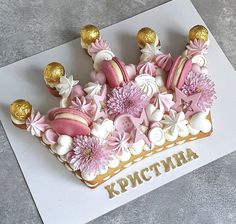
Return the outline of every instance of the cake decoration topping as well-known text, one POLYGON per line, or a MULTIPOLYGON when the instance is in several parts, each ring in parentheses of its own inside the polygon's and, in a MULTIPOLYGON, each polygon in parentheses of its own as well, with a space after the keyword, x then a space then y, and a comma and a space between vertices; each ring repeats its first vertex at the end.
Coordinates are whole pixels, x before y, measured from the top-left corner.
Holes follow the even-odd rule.
POLYGON ((108 98, 107 104, 108 112, 111 117, 116 117, 119 115, 125 114, 127 113, 137 117, 140 116, 141 113, 143 109, 146 105, 148 100, 146 95, 142 92, 142 90, 131 83, 129 83, 121 87, 114 88, 108 98))
POLYGON ((53 84, 55 85, 59 83, 60 82, 60 78, 65 75, 65 70, 62 64, 61 64, 57 62, 53 62, 49 64, 44 68, 44 78, 45 82, 49 84, 53 84))
POLYGON ((172 135, 174 136, 178 136, 181 131, 183 132, 188 131, 188 130, 187 126, 186 126, 188 122, 185 118, 185 114, 182 112, 175 112, 177 111, 170 109, 168 116, 166 113, 164 116, 164 120, 163 120, 160 122, 164 124, 164 126, 163 130, 168 132, 172 135))
POLYGON ((170 70, 173 63, 173 60, 171 55, 169 54, 160 54, 156 56, 155 62, 157 66, 161 68, 165 71, 168 72, 170 70))
POLYGON ((121 156, 124 153, 129 151, 130 142, 129 144, 130 139, 130 135, 128 133, 124 132, 121 133, 117 131, 116 131, 112 133, 112 134, 109 138, 107 144, 108 149, 112 151, 115 155, 121 156))
POLYGON ((12 104, 11 102, 10 109, 10 113, 13 118, 19 121, 20 121, 24 122, 31 114, 32 110, 32 106, 29 102, 22 99, 17 99, 19 100, 15 100, 12 104))
POLYGON ((189 32, 188 38, 190 39, 188 40, 194 41, 194 39, 196 39, 200 40, 204 42, 207 42, 208 40, 208 32, 207 28, 202 25, 197 25, 193 27, 192 27, 189 32))
POLYGON ((199 104, 199 100, 201 96, 201 93, 196 93, 192 95, 186 96, 188 95, 186 95, 178 89, 176 87, 175 92, 175 103, 172 107, 172 109, 176 110, 177 112, 182 111, 185 113, 186 118, 188 118, 196 113, 200 111, 200 109, 198 105, 199 104))
POLYGON ((75 99, 71 101, 71 108, 78 110, 86 114, 91 117, 93 114, 95 109, 91 99, 90 100, 86 98, 83 95, 81 98, 77 97, 73 98, 75 99))
POLYGON ((81 40, 81 44, 83 48, 88 48, 89 45, 94 42, 98 39, 100 38, 100 32, 98 28, 99 27, 97 27, 93 25, 89 24, 81 28, 80 32, 81 40))
POLYGON ((69 96, 74 86, 80 82, 76 80, 73 80, 73 76, 69 76, 68 78, 65 76, 63 76, 60 78, 60 82, 61 83, 57 84, 56 88, 59 92, 60 95, 64 98, 70 97, 69 96))
POLYGON ((147 136, 146 133, 148 129, 149 123, 147 116, 147 115, 144 109, 143 110, 140 116, 141 117, 138 117, 130 116, 130 120, 131 120, 133 124, 135 129, 134 138, 134 143, 139 142, 137 141, 143 140, 148 147, 151 147, 151 145, 150 141, 147 136))
POLYGON ((96 95, 100 95, 102 89, 102 85, 96 82, 95 83, 91 82, 90 81, 87 85, 86 83, 84 90, 87 94, 87 95, 92 96, 96 95))
POLYGON ((216 97, 215 96, 216 93, 214 87, 215 86, 213 81, 209 79, 206 75, 201 73, 202 72, 195 72, 191 71, 185 80, 184 84, 181 89, 181 90, 184 94, 188 96, 198 93, 200 93, 200 97, 197 104, 200 109, 200 110, 204 111, 212 106, 213 102, 216 97))
POLYGON ((73 140, 72 137, 71 137, 67 135, 60 135, 57 140, 57 144, 54 150, 55 150, 58 155, 64 155, 68 153, 72 148, 72 144, 73 140))
POLYGON ((67 77, 63 66, 55 62, 46 66, 44 70, 44 78, 49 91, 54 95, 61 96, 60 106, 49 111, 47 119, 38 112, 34 113, 32 107, 27 101, 19 100, 12 103, 10 107, 11 119, 15 126, 26 129, 33 135, 42 138, 42 142, 49 146, 55 156, 82 181, 90 187, 95 187, 130 165, 152 154, 193 139, 189 134, 194 135, 196 139, 209 136, 212 132, 210 108, 215 97, 214 83, 207 77, 208 72, 205 55, 209 46, 208 34, 204 26, 197 26, 192 28, 189 33, 189 42, 183 54, 178 55, 174 62, 170 54, 165 54, 160 51, 160 42, 156 33, 151 29, 146 27, 137 32, 137 40, 142 54, 138 65, 132 64, 127 65, 121 59, 117 58, 111 50, 108 43, 100 37, 99 29, 91 24, 81 28, 81 43, 92 58, 94 68, 90 75, 92 82, 87 83, 83 88, 72 76, 67 77))
POLYGON ((207 117, 207 113, 201 112, 199 112, 192 116, 189 122, 190 127, 196 130, 201 131, 204 133, 206 133, 210 131, 212 127, 211 122, 205 117, 207 117))
POLYGON ((157 93, 154 97, 154 105, 162 111, 165 112, 169 112, 170 108, 174 105, 173 96, 172 94, 168 94, 167 92, 163 92, 161 93, 157 93))
POLYGON ((136 77, 134 82, 136 86, 140 88, 142 91, 144 93, 150 98, 159 91, 159 86, 157 84, 156 79, 148 74, 141 74, 136 77))
POLYGON ((153 145, 160 146, 164 144, 165 142, 165 137, 164 133, 162 129, 158 127, 153 127, 153 129, 152 127, 148 133, 148 136, 150 140, 153 145))
POLYGON ((112 120, 111 120, 107 118, 103 120, 98 120, 98 121, 93 123, 93 128, 92 126, 91 134, 97 137, 102 141, 107 139, 107 138, 115 128, 112 120))
POLYGON ((105 149, 103 145, 102 145, 97 137, 80 136, 76 136, 78 137, 73 138, 72 149, 67 155, 67 159, 71 165, 72 165, 75 170, 80 170, 81 172, 98 174, 101 169, 104 169, 105 166, 108 165, 111 154, 107 149, 105 149))
POLYGON ((50 127, 49 126, 46 120, 46 117, 41 115, 40 112, 35 113, 37 114, 33 113, 28 117, 26 121, 27 131, 28 131, 33 135, 38 136, 36 137, 41 137, 43 132, 45 132, 46 129, 50 127))
POLYGON ((96 107, 96 111, 94 117, 94 121, 95 121, 100 118, 107 118, 107 110, 106 106, 107 90, 107 86, 105 85, 104 84, 102 90, 101 95, 93 95, 93 97, 96 107))
POLYGON ((111 49, 107 41, 106 41, 101 38, 100 39, 96 39, 95 42, 91 43, 91 44, 88 49, 89 56, 90 54, 93 58, 99 51, 103 50, 107 50, 111 51, 111 49))
POLYGON ((52 145, 58 142, 57 141, 57 140, 59 136, 58 135, 52 128, 48 128, 44 133, 43 131, 42 138, 42 139, 45 144, 52 145))
POLYGON ((157 55, 162 54, 155 44, 148 44, 148 42, 142 50, 141 48, 141 52, 142 54, 140 58, 140 62, 146 62, 150 61, 148 62, 154 61, 157 55))
POLYGON ((152 29, 148 27, 144 27, 142 28, 137 32, 136 39, 138 43, 138 45, 142 48, 147 44, 156 44, 156 46, 159 42, 158 36, 157 36, 156 32, 152 29))
POLYGON ((150 74, 151 76, 155 76, 156 74, 156 65, 155 67, 154 63, 150 62, 144 62, 146 63, 142 63, 137 66, 137 70, 139 74, 150 74))
POLYGON ((192 41, 191 39, 189 45, 186 46, 186 47, 188 50, 189 51, 190 55, 199 54, 207 54, 208 50, 208 45, 204 42, 201 40, 195 39, 192 41))
POLYGON ((157 122, 159 121, 163 118, 164 112, 163 110, 159 109, 152 104, 149 104, 146 108, 146 113, 148 118, 150 122, 157 122))

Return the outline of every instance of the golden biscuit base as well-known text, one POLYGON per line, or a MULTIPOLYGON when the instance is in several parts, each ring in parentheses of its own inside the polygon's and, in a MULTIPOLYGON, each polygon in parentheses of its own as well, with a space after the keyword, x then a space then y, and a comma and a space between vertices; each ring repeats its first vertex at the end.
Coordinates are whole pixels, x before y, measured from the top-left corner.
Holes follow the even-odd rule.
MULTIPOLYGON (((120 163, 117 167, 113 168, 109 167, 107 172, 106 173, 97 175, 95 179, 91 181, 84 180, 81 175, 81 173, 79 170, 75 171, 71 168, 70 164, 64 160, 61 156, 57 154, 51 149, 49 145, 47 145, 41 140, 42 143, 47 146, 47 147, 52 154, 57 157, 58 160, 70 171, 74 173, 76 177, 86 184, 87 186, 91 188, 95 188, 109 179, 115 175, 133 164, 142 160, 152 155, 173 147, 179 145, 183 144, 187 142, 203 138, 205 138, 211 135, 213 131, 212 127, 211 130, 207 133, 200 132, 196 135, 193 135, 189 134, 188 136, 184 137, 179 137, 174 141, 167 141, 161 146, 156 146, 154 147, 150 150, 143 150, 140 154, 136 155, 131 155, 130 159, 128 161, 124 161, 124 162, 120 161, 120 163)), ((207 117, 207 118, 211 123, 212 124, 211 114, 209 113, 207 117)))

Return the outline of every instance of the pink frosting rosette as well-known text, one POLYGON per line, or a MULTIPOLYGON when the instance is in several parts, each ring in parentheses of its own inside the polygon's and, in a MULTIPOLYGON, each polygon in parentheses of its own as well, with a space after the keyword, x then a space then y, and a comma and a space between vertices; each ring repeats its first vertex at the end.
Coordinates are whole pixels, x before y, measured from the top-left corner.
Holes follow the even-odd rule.
POLYGON ((107 41, 106 41, 101 38, 99 39, 95 39, 97 40, 93 43, 91 43, 90 47, 88 49, 88 54, 93 57, 100 51, 103 50, 111 50, 111 49, 107 41))
POLYGON ((170 54, 160 54, 156 57, 155 61, 156 65, 160 68, 166 71, 167 73, 170 70, 173 63, 173 60, 170 54))
POLYGON ((45 130, 49 128, 49 125, 46 120, 46 117, 41 115, 40 112, 35 113, 37 114, 33 113, 31 114, 26 121, 27 131, 31 133, 33 135, 38 136, 36 137, 41 137, 43 132, 45 132, 45 130))
POLYGON ((208 50, 208 45, 204 42, 200 40, 196 39, 195 38, 192 42, 191 39, 189 45, 186 46, 189 55, 202 54, 207 54, 208 50))
POLYGON ((146 62, 146 63, 139 64, 137 67, 138 74, 150 74, 151 76, 155 76, 156 74, 156 65, 155 67, 154 63, 150 62, 146 62))

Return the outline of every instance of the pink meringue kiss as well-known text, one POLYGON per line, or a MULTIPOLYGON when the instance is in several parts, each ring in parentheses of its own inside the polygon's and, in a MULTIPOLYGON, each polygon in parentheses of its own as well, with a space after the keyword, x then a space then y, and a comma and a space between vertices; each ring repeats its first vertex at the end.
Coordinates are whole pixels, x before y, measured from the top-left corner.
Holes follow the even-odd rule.
POLYGON ((128 64, 130 65, 125 65, 125 68, 126 70, 130 81, 134 80, 137 75, 137 70, 135 65, 133 64, 128 64))
POLYGON ((45 144, 50 145, 56 144, 57 142, 58 137, 59 137, 57 133, 50 128, 51 129, 48 129, 43 133, 42 140, 45 144))
POLYGON ((77 97, 81 97, 86 95, 84 91, 83 92, 83 87, 79 85, 75 85, 72 89, 70 96, 71 101, 72 100, 77 97))
POLYGON ((155 62, 156 60, 156 65, 161 68, 167 72, 171 69, 173 62, 173 60, 170 54, 160 54, 156 57, 155 62))
POLYGON ((101 71, 95 72, 97 71, 93 70, 90 75, 92 83, 93 82, 97 82, 102 85, 106 83, 106 79, 105 74, 101 71))
POLYGON ((154 63, 150 62, 146 62, 146 63, 139 64, 137 67, 137 70, 139 74, 150 74, 151 76, 155 76, 156 74, 156 65, 155 67, 154 63))
POLYGON ((104 50, 111 50, 111 49, 107 41, 106 41, 101 38, 99 39, 95 39, 97 40, 93 43, 91 43, 90 47, 88 49, 88 54, 94 58, 94 57, 99 51, 104 50))

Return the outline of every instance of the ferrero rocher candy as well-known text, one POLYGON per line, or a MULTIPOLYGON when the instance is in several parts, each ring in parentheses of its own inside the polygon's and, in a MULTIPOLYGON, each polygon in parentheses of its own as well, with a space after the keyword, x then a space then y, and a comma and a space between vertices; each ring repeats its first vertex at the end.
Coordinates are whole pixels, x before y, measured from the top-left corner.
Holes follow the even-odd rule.
POLYGON ((98 28, 99 27, 97 27, 93 25, 89 24, 90 25, 87 25, 81 28, 80 33, 82 43, 87 47, 92 43, 96 41, 96 39, 99 39, 100 37, 100 32, 98 28))
POLYGON ((148 27, 143 27, 145 28, 141 28, 137 33, 136 38, 139 46, 142 48, 147 44, 145 43, 151 44, 155 44, 153 43, 157 42, 157 45, 159 41, 157 35, 155 31, 148 27))
POLYGON ((208 40, 208 32, 207 28, 201 25, 195 25, 197 26, 192 27, 189 32, 189 37, 188 35, 189 40, 193 41, 195 39, 202 40, 200 41, 207 42, 208 40))
POLYGON ((53 62, 49 64, 44 68, 44 78, 47 83, 51 84, 55 84, 59 83, 61 77, 65 74, 65 70, 62 64, 61 64, 57 62, 53 62))
POLYGON ((10 104, 10 113, 13 118, 19 121, 25 121, 31 114, 32 110, 32 106, 29 102, 22 99, 19 99, 10 104))

